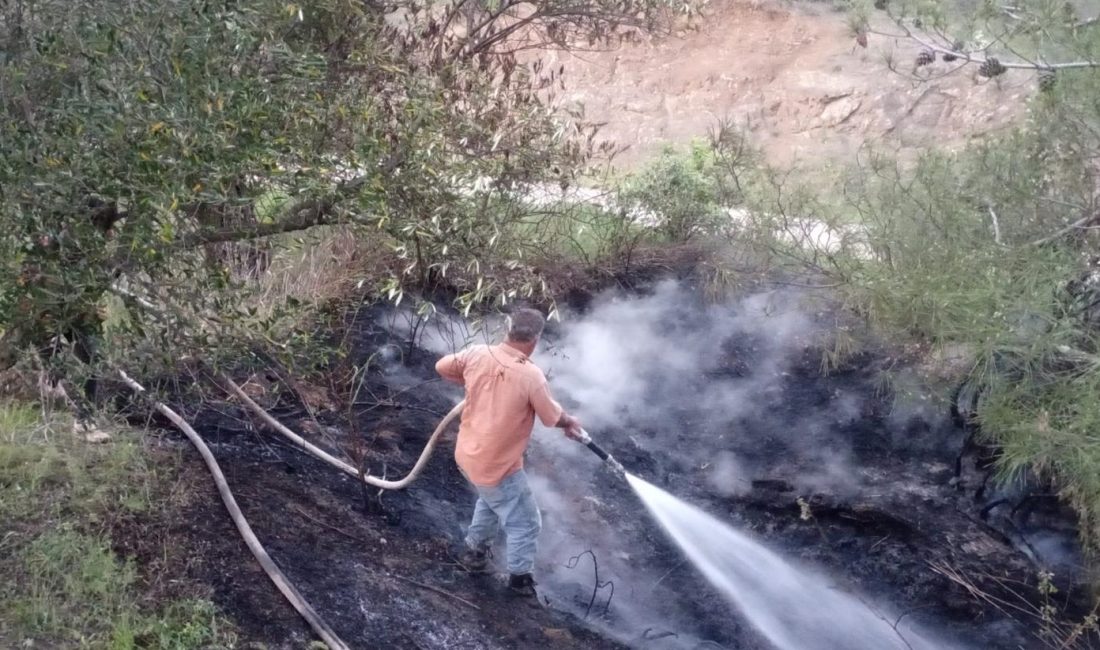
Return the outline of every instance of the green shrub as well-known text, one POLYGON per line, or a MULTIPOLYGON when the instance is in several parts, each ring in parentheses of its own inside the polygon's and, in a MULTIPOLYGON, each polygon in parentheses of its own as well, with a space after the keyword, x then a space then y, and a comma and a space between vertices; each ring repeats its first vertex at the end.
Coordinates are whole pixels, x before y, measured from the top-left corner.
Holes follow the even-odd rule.
POLYGON ((619 200, 625 208, 639 211, 640 220, 650 221, 657 231, 671 242, 684 242, 694 237, 712 234, 728 222, 725 209, 732 206, 722 204, 723 193, 718 176, 718 165, 713 149, 702 142, 695 142, 685 151, 670 146, 662 150, 658 157, 639 172, 625 180, 619 194, 619 200))

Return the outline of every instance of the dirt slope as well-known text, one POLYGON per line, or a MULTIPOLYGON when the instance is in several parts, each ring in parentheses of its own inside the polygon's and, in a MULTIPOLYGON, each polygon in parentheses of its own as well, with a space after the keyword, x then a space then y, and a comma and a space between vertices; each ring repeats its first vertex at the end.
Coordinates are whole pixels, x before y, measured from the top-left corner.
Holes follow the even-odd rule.
MULTIPOLYGON (((816 164, 850 158, 865 140, 908 151, 928 145, 957 145, 972 137, 1003 128, 1022 112, 1035 83, 1030 73, 1014 71, 993 82, 976 76, 973 67, 925 84, 910 78, 917 49, 907 42, 871 35, 868 49, 857 46, 843 14, 823 4, 716 0, 711 3, 704 20, 665 39, 627 44, 612 51, 576 53, 550 52, 542 54, 549 65, 565 65, 564 101, 585 106, 588 117, 605 124, 601 135, 626 148, 615 163, 628 168, 658 150, 666 142, 684 142, 704 135, 718 119, 729 117, 746 126, 772 162, 816 164), (886 55, 893 54, 901 74, 889 71, 886 55)), ((939 61, 918 73, 942 75, 950 65, 939 61)), ((889 28, 880 15, 875 22, 884 29, 889 28)))

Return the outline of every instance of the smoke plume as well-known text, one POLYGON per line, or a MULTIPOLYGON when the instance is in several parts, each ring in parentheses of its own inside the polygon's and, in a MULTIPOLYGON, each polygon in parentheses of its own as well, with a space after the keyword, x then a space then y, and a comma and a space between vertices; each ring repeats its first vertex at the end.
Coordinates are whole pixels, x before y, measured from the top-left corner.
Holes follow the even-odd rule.
MULTIPOLYGON (((583 313, 563 311, 561 323, 551 323, 534 357, 563 406, 579 417, 590 434, 634 472, 709 498, 739 499, 752 491, 754 481, 779 479, 797 494, 848 494, 860 490, 856 445, 874 444, 883 433, 866 424, 875 393, 873 381, 856 379, 825 390, 817 379, 822 347, 836 324, 820 319, 812 304, 796 291, 766 291, 721 304, 706 303, 693 288, 668 280, 639 295, 610 292, 595 298, 583 313)), ((537 425, 526 465, 545 520, 539 551, 539 581, 560 605, 599 624, 629 644, 651 648, 692 648, 708 640, 708 629, 699 628, 700 606, 717 608, 706 615, 722 620, 730 615, 725 605, 699 605, 708 600, 672 598, 671 582, 690 579, 691 571, 667 549, 662 556, 680 564, 653 567, 653 540, 644 551, 630 544, 653 539, 654 528, 625 484, 606 472, 593 454, 557 431, 537 425), (597 565, 600 584, 593 595, 597 565)), ((489 319, 472 326, 456 316, 438 312, 426 318, 408 310, 387 313, 379 323, 404 340, 440 356, 474 343, 501 341, 502 319, 489 319)), ((394 348, 379 357, 396 386, 421 381, 402 365, 403 352, 394 348)), ((929 405, 917 397, 900 402, 891 425, 931 418, 929 405)), ((768 647, 743 629, 736 638, 743 648, 768 647)), ((458 538, 467 522, 449 522, 458 538)), ((459 401, 462 391, 447 386, 448 395, 459 401)), ((728 513, 734 526, 740 514, 728 513)))

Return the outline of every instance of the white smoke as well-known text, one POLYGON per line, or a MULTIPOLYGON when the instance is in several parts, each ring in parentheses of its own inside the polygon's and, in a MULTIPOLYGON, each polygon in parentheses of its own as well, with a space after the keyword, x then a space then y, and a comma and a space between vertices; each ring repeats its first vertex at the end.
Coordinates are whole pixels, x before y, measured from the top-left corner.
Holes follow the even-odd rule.
POLYGON ((566 319, 550 348, 536 353, 535 359, 548 373, 555 389, 577 405, 577 413, 595 429, 617 425, 634 416, 662 418, 660 411, 672 403, 683 402, 705 412, 713 409, 728 419, 753 409, 750 398, 774 385, 794 356, 812 342, 813 323, 798 309, 794 296, 778 293, 755 294, 731 306, 706 306, 677 282, 667 281, 659 284, 650 296, 626 298, 612 294, 599 299, 589 314, 578 320, 566 319), (702 382, 702 394, 684 389, 701 375, 719 370, 731 361, 723 350, 724 344, 750 338, 755 359, 751 380, 702 382))
MULTIPOLYGON (((811 356, 830 330, 816 322, 813 309, 797 291, 766 291, 724 304, 705 304, 692 288, 667 280, 642 296, 610 292, 596 298, 584 314, 564 312, 561 324, 550 329, 533 358, 548 377, 554 393, 601 445, 624 460, 632 454, 653 458, 666 471, 673 471, 723 497, 738 498, 750 492, 754 480, 777 474, 791 481, 800 493, 846 494, 860 489, 849 435, 842 429, 862 419, 869 399, 862 391, 839 391, 809 404, 790 392, 792 374, 816 368, 811 356)), ((545 519, 539 553, 541 578, 584 615, 592 587, 591 563, 586 559, 572 569, 565 564, 586 549, 598 558, 601 580, 615 580, 617 589, 608 629, 633 645, 644 630, 668 629, 694 615, 654 586, 663 578, 635 559, 617 531, 607 525, 621 503, 611 503, 605 488, 609 481, 595 456, 557 431, 536 425, 527 469, 545 519)), ((426 322, 411 311, 388 316, 384 326, 440 356, 475 342, 499 342, 502 334, 499 319, 475 330, 457 318, 436 313, 426 322)), ((678 628, 676 634, 642 644, 650 648, 695 647, 703 641, 678 628)), ((599 613, 608 594, 601 590, 597 599, 599 613)))
POLYGON ((736 455, 728 451, 724 451, 719 453, 714 462, 707 464, 704 468, 709 470, 707 476, 707 485, 718 494, 725 497, 731 497, 742 496, 752 490, 751 481, 745 477, 750 475, 736 455))
MULTIPOLYGON (((727 305, 704 305, 694 292, 674 281, 665 281, 645 297, 601 296, 585 316, 574 319, 568 313, 554 340, 535 354, 535 361, 547 371, 554 391, 580 418, 591 434, 612 448, 631 444, 655 453, 667 454, 662 447, 678 437, 692 442, 672 451, 698 468, 723 447, 764 445, 766 440, 752 440, 743 424, 768 422, 774 409, 784 405, 783 385, 790 369, 823 333, 804 310, 797 294, 776 291, 756 294, 727 305)), ((812 419, 796 430, 778 431, 774 434, 792 443, 811 439, 819 423, 812 419)), ((851 412, 855 398, 847 398, 840 411, 851 412)), ((811 456, 815 445, 805 445, 804 451, 811 456)))

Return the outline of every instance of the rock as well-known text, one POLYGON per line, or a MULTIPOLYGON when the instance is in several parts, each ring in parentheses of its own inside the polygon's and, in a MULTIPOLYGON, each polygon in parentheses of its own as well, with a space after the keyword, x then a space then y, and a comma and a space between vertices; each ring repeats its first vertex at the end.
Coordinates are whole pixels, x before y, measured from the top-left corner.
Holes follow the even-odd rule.
POLYGON ((543 628, 542 631, 544 635, 549 639, 559 641, 572 641, 574 637, 569 630, 562 628, 543 628))
POLYGON ((847 96, 828 104, 818 117, 816 125, 817 128, 838 126, 851 118, 861 107, 862 101, 852 96, 847 96))
POLYGON ((100 429, 92 423, 77 421, 73 425, 73 430, 74 434, 82 438, 87 442, 92 443, 103 443, 111 440, 112 436, 107 432, 100 429))
POLYGON ((97 429, 93 429, 93 430, 85 434, 84 438, 87 442, 94 443, 103 443, 111 440, 111 435, 104 431, 97 429))

